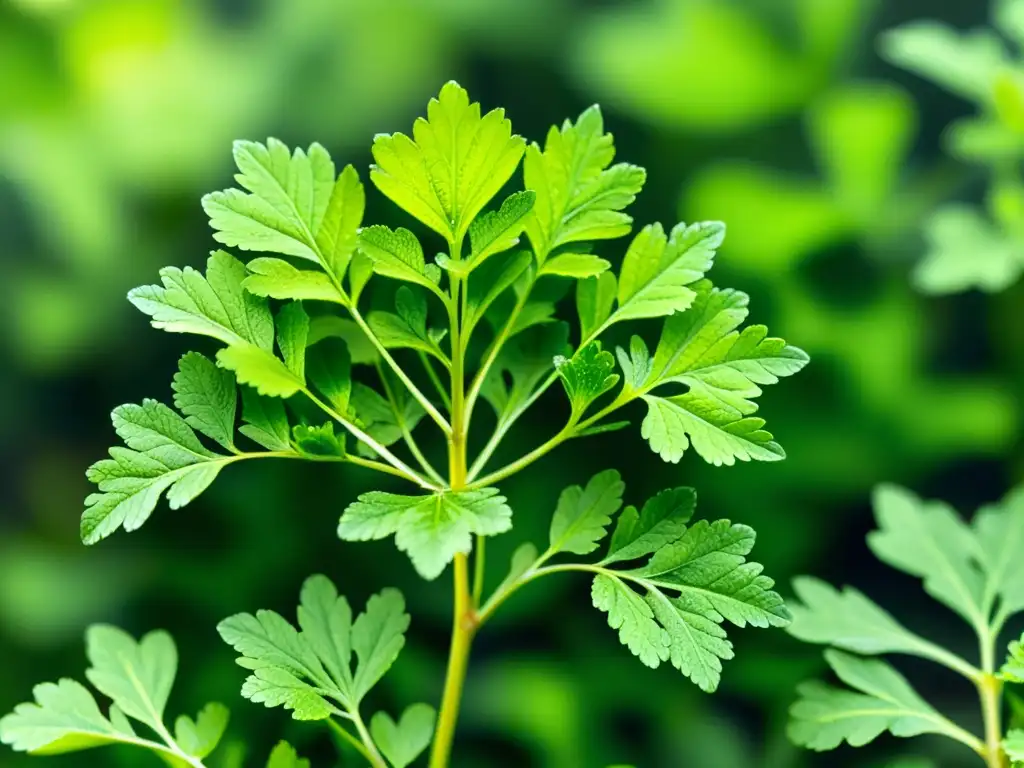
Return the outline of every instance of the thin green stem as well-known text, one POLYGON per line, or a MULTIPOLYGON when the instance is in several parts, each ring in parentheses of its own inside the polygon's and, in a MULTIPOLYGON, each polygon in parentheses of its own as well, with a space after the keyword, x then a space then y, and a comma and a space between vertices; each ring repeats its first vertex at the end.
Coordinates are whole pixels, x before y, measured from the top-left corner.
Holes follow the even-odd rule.
POLYGON ((544 443, 518 459, 503 467, 481 478, 476 479, 467 485, 467 488, 478 488, 490 486, 509 476, 517 473, 551 451, 562 443, 574 436, 574 430, 572 425, 568 425, 544 443))
MULTIPOLYGON (((396 471, 391 473, 405 478, 426 489, 436 492, 443 490, 440 486, 435 485, 414 470, 385 447, 365 432, 343 416, 309 390, 302 390, 318 407, 337 421, 355 437, 371 448, 380 456, 396 471)), ((355 461, 358 457, 350 456, 346 459, 368 467, 366 463, 355 461)), ((375 464, 370 468, 381 469, 380 465, 375 464)))
POLYGON ((328 718, 326 722, 332 731, 358 751, 371 765, 377 765, 374 761, 374 757, 359 738, 352 734, 333 718, 328 718))
POLYGON ((449 423, 433 404, 419 389, 394 359, 372 331, 356 307, 352 305, 350 312, 354 320, 359 326, 367 337, 376 348, 382 359, 388 364, 414 397, 421 405, 427 413, 438 425, 446 435, 451 435, 452 427, 449 423))
POLYGON ((472 605, 475 607, 479 606, 484 587, 486 568, 486 537, 478 535, 475 540, 474 555, 474 573, 472 593, 472 605))
POLYGON ((418 355, 429 379, 435 388, 443 403, 446 409, 451 413, 451 402, 450 395, 434 368, 429 356, 420 349, 418 355))
POLYGON ((443 478, 427 459, 420 449, 418 444, 413 436, 395 395, 378 361, 375 366, 396 422, 401 430, 404 441, 415 459, 425 473, 439 485, 444 486, 445 482, 443 478))
POLYGON ((368 760, 374 768, 389 768, 388 764, 380 753, 375 744, 358 711, 353 711, 349 713, 355 726, 361 740, 366 749, 368 760))
POLYGON ((992 628, 986 625, 977 627, 982 673, 976 684, 981 704, 984 725, 985 741, 983 756, 989 768, 1008 768, 1008 759, 1002 748, 1001 706, 1002 702, 1002 681, 995 675, 995 657, 998 632, 993 632, 992 628))

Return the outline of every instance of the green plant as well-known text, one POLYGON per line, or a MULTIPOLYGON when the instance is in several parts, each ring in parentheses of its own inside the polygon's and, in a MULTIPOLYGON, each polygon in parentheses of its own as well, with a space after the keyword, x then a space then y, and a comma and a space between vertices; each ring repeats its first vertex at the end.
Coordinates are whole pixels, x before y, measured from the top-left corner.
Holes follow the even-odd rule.
POLYGON ((875 492, 874 505, 878 529, 868 535, 868 545, 880 561, 922 579, 927 593, 963 618, 977 634, 980 658, 977 665, 909 630, 864 594, 849 586, 840 591, 817 579, 801 578, 794 585, 800 602, 791 604, 792 622, 787 631, 801 640, 833 646, 824 654, 831 669, 848 688, 838 688, 812 681, 800 687, 800 698, 791 708, 790 737, 798 744, 816 750, 832 750, 844 742, 861 747, 886 731, 901 738, 936 733, 960 742, 978 754, 989 768, 1005 768, 1009 761, 1024 761, 1024 723, 1015 715, 1006 733, 1001 722, 1006 701, 1019 701, 1005 685, 1024 683, 1024 642, 1011 642, 1005 663, 998 668, 997 651, 1007 620, 1024 610, 1024 560, 1019 556, 1024 537, 1024 490, 1017 490, 997 504, 980 509, 969 526, 946 503, 921 500, 906 490, 884 485, 875 492), (980 698, 984 736, 974 735, 944 716, 920 696, 900 673, 886 662, 861 657, 888 653, 912 655, 941 665, 972 682, 980 698))
MULTIPOLYGON (((647 403, 641 434, 664 460, 677 463, 689 447, 713 465, 784 458, 783 451, 754 414, 761 387, 802 369, 808 357, 758 326, 740 328, 747 315, 747 295, 713 287, 704 277, 724 236, 722 224, 647 225, 631 240, 617 277, 590 244, 627 235, 633 222, 625 212, 646 179, 642 168, 612 161, 615 149, 596 106, 549 132, 543 148, 514 135, 501 109, 483 115, 461 87, 449 82, 407 135, 377 136, 370 178, 382 193, 441 238, 445 249, 429 264, 420 239, 408 229, 363 224, 364 190, 351 165, 339 174, 322 146, 292 152, 277 141, 235 144, 239 188, 213 193, 202 201, 219 242, 235 249, 277 254, 242 262, 222 249, 213 253, 205 270, 165 268, 160 285, 137 288, 128 297, 160 329, 211 337, 224 345, 213 360, 192 351, 182 358, 173 382, 175 410, 152 399, 114 410, 114 427, 125 444, 88 470, 99 491, 86 498, 81 537, 91 545, 120 528, 135 530, 147 520, 162 494, 175 509, 197 497, 228 464, 264 457, 350 463, 410 482, 415 493, 368 492, 345 509, 337 530, 344 541, 393 538, 423 579, 434 579, 453 563, 454 615, 449 664, 439 712, 416 703, 396 722, 380 712, 366 725, 359 707, 399 653, 409 621, 401 594, 389 588, 372 598, 358 619, 327 577, 313 577, 303 586, 296 628, 271 611, 228 618, 218 628, 251 673, 241 692, 250 700, 291 710, 296 719, 325 721, 373 766, 407 766, 431 743, 430 766, 448 766, 471 643, 479 629, 518 588, 547 575, 578 570, 592 577, 592 599, 629 649, 651 668, 668 661, 705 691, 714 691, 732 649, 722 625, 784 626, 789 614, 759 565, 745 560, 755 542, 752 529, 726 520, 690 522, 696 502, 692 488, 674 488, 621 511, 624 483, 613 469, 564 490, 557 501, 546 550, 520 546, 505 580, 485 599, 485 539, 512 528, 512 511, 495 485, 568 441, 627 426, 609 418, 636 400, 647 403), (519 459, 488 470, 493 454, 514 423, 557 381, 569 400, 564 426, 519 459), (612 355, 598 337, 621 321, 666 318, 653 354, 639 335, 612 355), (470 462, 470 421, 481 399, 496 413, 490 437, 470 462), (574 284, 581 339, 570 346, 568 324, 555 319, 556 305, 574 284), (364 313, 359 303, 373 277, 378 289, 395 308, 364 313), (484 212, 523 160, 524 188, 484 212), (618 512, 605 555, 593 561, 562 557, 595 553, 618 512), (241 436, 258 448, 237 445, 238 382, 241 386, 241 436), (427 444, 421 433, 432 423, 441 439, 427 444)), ((95 745, 98 722, 82 723, 81 704, 55 706, 46 695, 0 722, 0 738, 30 752, 95 745)), ((198 767, 202 758, 152 718, 143 719, 163 740, 143 743, 170 759, 198 767)), ((147 660, 155 675, 169 672, 158 658, 147 660)), ((131 716, 117 695, 97 685, 131 716)))
POLYGON ((1024 2, 1020 0, 993 0, 993 23, 997 30, 979 29, 964 33, 936 21, 915 22, 884 33, 881 53, 894 64, 921 75, 974 104, 979 113, 955 121, 946 132, 947 151, 956 159, 982 168, 988 183, 984 208, 963 203, 950 203, 934 211, 924 227, 928 252, 915 271, 915 283, 923 292, 948 293, 974 288, 999 292, 1016 282, 1024 269, 1024 181, 1019 164, 1024 157, 1024 61, 1020 55, 1024 40, 1024 2), (1009 48, 996 30, 1012 43, 1009 48))

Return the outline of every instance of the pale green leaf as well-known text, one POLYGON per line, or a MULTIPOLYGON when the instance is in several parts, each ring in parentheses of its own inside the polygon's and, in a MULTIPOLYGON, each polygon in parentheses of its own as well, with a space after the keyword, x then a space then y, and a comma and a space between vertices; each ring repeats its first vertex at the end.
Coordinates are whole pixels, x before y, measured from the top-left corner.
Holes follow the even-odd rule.
POLYGON ((614 274, 610 272, 604 272, 599 277, 580 280, 577 285, 576 301, 580 324, 582 338, 587 339, 592 338, 610 317, 617 293, 617 281, 614 274))
POLYGON ((397 724, 393 720, 386 712, 377 712, 373 717, 370 724, 370 731, 375 743, 394 768, 408 768, 429 745, 432 740, 436 718, 436 713, 433 707, 422 703, 408 706, 397 724))
POLYGON ((533 212, 527 223, 526 230, 540 264, 557 247, 568 243, 620 237, 630 231, 632 218, 622 212, 635 198, 645 180, 645 171, 639 167, 623 163, 610 167, 615 154, 612 136, 605 133, 600 109, 595 105, 584 111, 575 122, 565 121, 560 130, 554 127, 548 133, 543 151, 536 143, 527 148, 524 164, 524 182, 527 189, 534 190, 537 196, 533 212))
POLYGON ((770 433, 762 429, 764 420, 754 417, 744 417, 734 410, 724 407, 708 395, 695 388, 688 393, 666 398, 650 395, 642 396, 648 407, 648 412, 642 424, 641 433, 655 453, 659 454, 664 461, 677 464, 691 443, 699 455, 706 461, 716 466, 734 464, 737 459, 744 461, 754 460, 775 461, 786 457, 783 449, 773 439, 770 433))
POLYGON ((1024 486, 1010 492, 997 504, 982 507, 975 515, 972 526, 980 548, 976 556, 985 574, 985 596, 990 602, 999 597, 1001 610, 1012 615, 1024 610, 1024 511, 1024 486))
POLYGON ((905 628, 887 612, 856 589, 847 586, 841 591, 820 580, 808 576, 794 580, 794 589, 800 601, 788 605, 793 618, 787 632, 805 642, 826 644, 862 654, 903 653, 934 659, 933 646, 922 638, 905 628))
MULTIPOLYGON (((364 430, 379 443, 387 447, 403 438, 403 424, 407 430, 413 430, 422 418, 425 412, 417 400, 411 397, 406 398, 397 391, 393 391, 396 397, 402 398, 397 412, 384 397, 371 388, 359 382, 355 382, 352 387, 351 404, 364 430)), ((360 442, 359 447, 364 447, 360 442)))
POLYGON ((201 759, 211 754, 220 742, 226 730, 231 713, 224 705, 217 703, 209 703, 201 710, 194 721, 186 715, 179 716, 175 722, 174 736, 177 743, 187 754, 201 759))
POLYGON ((515 192, 503 202, 498 210, 488 212, 478 217, 470 224, 468 232, 470 238, 471 252, 466 262, 467 271, 475 269, 492 255, 515 247, 519 242, 528 215, 532 210, 535 200, 535 194, 531 191, 515 192))
POLYGON ((1008 732, 1006 738, 1003 740, 1002 745, 1009 758, 1014 761, 1024 761, 1024 729, 1013 729, 1008 732))
POLYGON ((1024 271, 1024 247, 984 218, 980 211, 968 206, 952 204, 935 211, 925 225, 925 238, 928 244, 927 254, 914 271, 914 284, 924 292, 932 294, 947 294, 976 288, 990 292, 1002 291, 1016 282, 1024 271))
POLYGON ((172 638, 165 632, 151 632, 138 641, 120 629, 106 625, 94 625, 88 629, 86 636, 87 653, 91 666, 86 672, 87 678, 98 690, 111 699, 123 713, 157 730, 163 728, 163 714, 177 672, 177 651, 172 638))
POLYGON ((526 274, 533 261, 532 254, 528 251, 516 251, 508 253, 504 258, 489 259, 474 275, 474 279, 468 283, 467 310, 465 322, 466 333, 471 333, 487 311, 501 295, 515 284, 518 279, 526 274))
POLYGON ((549 531, 550 552, 562 552, 578 554, 588 554, 596 549, 599 541, 603 539, 613 516, 621 506, 625 486, 616 470, 607 470, 593 476, 584 489, 577 485, 567 487, 560 495, 549 531))
POLYGON ((101 712, 92 694, 85 687, 71 679, 63 679, 58 683, 43 683, 34 688, 35 703, 23 703, 16 706, 13 712, 0 719, 0 742, 19 752, 28 752, 35 755, 56 755, 125 741, 125 734, 116 728, 101 712))
POLYGON ((216 251, 208 259, 206 276, 189 266, 182 270, 171 266, 160 270, 162 285, 141 286, 129 292, 128 297, 132 304, 151 317, 153 327, 179 333, 191 333, 213 337, 229 345, 247 343, 268 351, 273 347, 273 322, 266 300, 243 290, 246 268, 242 263, 224 251, 216 251))
POLYGON ((473 220, 512 175, 522 156, 525 143, 521 137, 514 136, 503 109, 495 109, 482 116, 479 103, 470 103, 468 95, 457 83, 448 82, 437 97, 429 102, 426 119, 418 118, 414 125, 412 139, 400 133, 376 136, 372 149, 375 164, 371 169, 371 180, 391 200, 451 242, 461 242, 473 220))
POLYGON ((239 345, 222 348, 217 354, 217 362, 219 366, 233 371, 239 383, 252 386, 262 395, 273 397, 288 398, 300 391, 306 384, 289 367, 271 352, 249 344, 239 345))
POLYGON ((258 296, 280 299, 309 300, 316 300, 346 304, 348 300, 339 290, 326 273, 314 270, 299 269, 282 259, 263 257, 251 260, 247 265, 250 274, 242 281, 245 290, 258 296))
POLYGON ((556 256, 545 261, 539 271, 539 275, 553 275, 581 279, 596 277, 607 271, 612 265, 606 260, 590 254, 564 253, 556 256))
POLYGON ((979 29, 964 33, 935 21, 917 21, 886 32, 881 39, 881 54, 892 63, 925 77, 961 96, 983 103, 988 101, 995 76, 1008 64, 1005 48, 994 33, 988 30, 979 29))
POLYGON ((691 225, 677 224, 667 239, 660 224, 647 225, 633 240, 625 256, 618 280, 617 308, 607 322, 612 323, 625 320, 665 316, 685 310, 692 304, 696 293, 689 286, 698 281, 711 266, 716 252, 724 237, 725 227, 719 222, 699 222, 691 225))
POLYGON ((620 378, 613 371, 615 367, 615 359, 611 353, 603 350, 599 341, 594 341, 576 353, 572 358, 556 357, 554 363, 559 376, 569 398, 573 414, 577 416, 583 413, 591 403, 613 388, 620 378))
POLYGON ((511 529, 511 510, 496 488, 485 488, 471 491, 442 493, 423 496, 405 496, 377 491, 362 494, 356 502, 348 506, 341 518, 338 535, 345 541, 363 541, 381 539, 394 534, 397 547, 408 554, 420 575, 427 579, 436 579, 457 553, 468 553, 472 547, 472 535, 491 536, 511 529))
MULTIPOLYGON (((339 176, 332 191, 324 217, 316 233, 316 243, 325 266, 336 278, 340 282, 352 258, 357 245, 359 228, 361 224, 365 208, 365 190, 354 167, 348 164, 339 176)), ((353 290, 353 296, 357 295, 359 291, 353 290)))
POLYGON ((372 332, 385 348, 406 348, 418 350, 430 354, 443 362, 446 366, 450 364, 446 356, 439 346, 439 341, 444 335, 428 330, 427 325, 428 309, 426 296, 403 285, 396 292, 395 303, 397 314, 380 311, 371 312, 367 320, 372 332))
POLYGON ((405 611, 405 603, 402 595, 397 589, 387 588, 369 598, 365 611, 357 617, 352 626, 351 646, 357 658, 357 667, 353 681, 353 689, 356 702, 360 701, 392 666, 404 646, 406 633, 410 623, 410 617, 405 611))
POLYGON ((256 615, 240 614, 224 620, 217 626, 222 638, 243 656, 237 662, 252 672, 243 687, 243 696, 255 702, 292 709, 295 719, 308 720, 326 719, 339 706, 351 713, 367 693, 391 666, 404 644, 404 633, 410 625, 401 594, 393 589, 386 589, 369 599, 365 611, 353 620, 349 604, 326 577, 316 574, 304 582, 298 616, 302 633, 274 611, 259 611, 256 615), (353 653, 357 660, 355 671, 350 665, 353 653))
POLYGON ((1020 684, 1024 684, 1024 636, 1019 640, 1009 642, 1007 657, 1001 669, 999 675, 1004 681, 1020 684))
POLYGON ((829 664, 843 682, 855 690, 835 688, 818 682, 807 682, 799 688, 800 699, 790 708, 789 736, 798 745, 818 751, 833 750, 844 741, 856 747, 865 745, 887 731, 898 737, 909 737, 928 733, 949 734, 953 727, 915 692, 903 676, 885 662, 858 658, 838 651, 831 650, 824 653, 829 664))
POLYGON ((188 352, 180 359, 178 372, 174 376, 172 383, 175 407, 185 416, 186 423, 192 428, 212 439, 228 450, 234 450, 234 433, 237 408, 237 390, 234 378, 230 372, 219 369, 211 360, 196 352, 188 352))
POLYGON ((624 381, 624 386, 636 391, 641 390, 650 377, 653 370, 654 362, 646 345, 641 337, 634 335, 631 339, 628 353, 621 347, 616 347, 616 356, 623 371, 624 381))
POLYGON ((973 532, 948 505, 940 502, 926 502, 904 489, 884 484, 874 491, 874 507, 878 529, 868 534, 868 544, 878 558, 889 565, 923 579, 925 588, 930 595, 958 613, 974 626, 984 626, 988 622, 982 611, 984 584, 982 574, 973 566, 972 557, 978 545, 973 532))
POLYGON ((282 741, 277 744, 269 757, 266 768, 310 768, 310 761, 299 757, 295 749, 286 742, 282 741))

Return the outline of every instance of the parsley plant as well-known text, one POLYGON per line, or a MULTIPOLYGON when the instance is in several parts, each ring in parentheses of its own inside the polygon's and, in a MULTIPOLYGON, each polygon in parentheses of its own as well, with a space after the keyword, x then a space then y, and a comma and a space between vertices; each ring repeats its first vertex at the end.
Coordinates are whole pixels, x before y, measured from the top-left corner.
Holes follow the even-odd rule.
MULTIPOLYGON (((543 147, 515 135, 501 108, 484 113, 460 86, 448 82, 409 135, 376 136, 369 179, 395 205, 437 235, 444 251, 429 260, 416 233, 363 222, 365 190, 353 166, 338 171, 323 146, 291 150, 279 141, 236 143, 237 186, 202 200, 219 244, 203 273, 190 267, 162 269, 160 284, 133 289, 128 299, 161 330, 211 337, 222 345, 214 358, 186 353, 172 382, 174 408, 151 399, 113 411, 114 428, 124 443, 87 471, 98 490, 87 498, 81 531, 86 544, 144 524, 163 495, 174 509, 195 499, 229 465, 248 460, 285 459, 348 463, 406 481, 405 489, 367 492, 344 509, 337 532, 345 542, 392 538, 424 580, 453 568, 454 610, 450 656, 440 708, 414 703, 396 720, 381 711, 364 720, 363 700, 400 654, 409 620, 401 593, 385 588, 358 615, 327 577, 313 576, 302 588, 296 626, 276 613, 238 614, 218 626, 249 673, 242 694, 254 702, 287 708, 297 720, 323 720, 372 766, 403 768, 429 748, 431 768, 448 766, 473 636, 512 593, 545 576, 576 571, 590 577, 593 602, 632 653, 650 668, 669 663, 705 691, 715 691, 732 648, 723 625, 785 626, 790 616, 760 565, 747 561, 755 531, 727 520, 693 522, 695 492, 680 486, 623 509, 624 483, 614 468, 565 489, 555 503, 547 547, 522 544, 497 590, 485 597, 485 539, 511 530, 514 515, 498 485, 568 441, 628 426, 619 413, 636 402, 646 405, 641 434, 661 459, 677 464, 689 448, 714 465, 783 458, 784 452, 755 413, 761 388, 802 369, 808 357, 757 325, 746 326, 748 297, 705 280, 725 231, 719 222, 643 226, 628 245, 619 270, 592 252, 592 243, 629 235, 633 222, 625 211, 646 181, 643 168, 619 162, 597 106, 549 131, 543 147), (495 466, 496 449, 527 410, 556 383, 567 398, 564 422, 518 459, 495 466), (663 320, 653 352, 638 334, 613 354, 600 339, 613 325, 638 320, 663 320), (492 430, 477 453, 468 448, 485 404, 493 410, 492 430), (556 305, 574 290, 579 333, 555 317, 556 305), (390 306, 365 312, 369 282, 390 306), (522 163, 523 189, 496 200, 522 163)), ((152 749, 174 766, 201 766, 224 732, 227 712, 217 705, 169 730, 161 717, 175 669, 173 643, 162 633, 136 641, 112 629, 91 631, 89 680, 114 703, 105 717, 86 688, 70 681, 37 688, 36 699, 0 722, 0 738, 19 749, 46 754, 123 741, 152 749), (135 735, 129 717, 155 733, 155 739, 135 735)), ((284 744, 267 764, 278 768, 305 764, 284 744)))
POLYGON ((980 509, 969 526, 945 503, 922 500, 902 488, 883 486, 876 490, 874 501, 878 529, 867 536, 870 549, 884 563, 922 579, 926 592, 965 620, 976 633, 980 651, 977 665, 902 626, 893 616, 852 586, 838 590, 815 578, 802 578, 795 585, 799 603, 791 604, 792 622, 787 631, 803 641, 830 645, 824 656, 833 672, 847 687, 839 688, 812 681, 799 688, 800 699, 791 707, 790 736, 798 744, 818 751, 836 748, 844 741, 854 747, 865 745, 886 731, 899 738, 935 733, 956 740, 977 753, 989 768, 1006 768, 1008 761, 1024 761, 1024 727, 1019 706, 1007 732, 1001 724, 1005 698, 1021 702, 1006 689, 1006 684, 1024 684, 1024 639, 1010 643, 1007 661, 998 669, 997 648, 1008 619, 1024 610, 1024 560, 1019 556, 1024 539, 1024 489, 1013 492, 998 504, 980 509), (958 725, 931 706, 896 669, 884 661, 862 658, 886 653, 912 655, 943 666, 974 684, 980 699, 985 734, 979 736, 958 725))

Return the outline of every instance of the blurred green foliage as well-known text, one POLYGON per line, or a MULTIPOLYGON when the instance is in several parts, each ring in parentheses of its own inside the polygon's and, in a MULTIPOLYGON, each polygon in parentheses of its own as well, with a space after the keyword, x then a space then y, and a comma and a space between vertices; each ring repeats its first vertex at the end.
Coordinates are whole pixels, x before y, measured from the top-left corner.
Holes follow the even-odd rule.
MULTIPOLYGON (((162 264, 200 266, 213 245, 198 201, 203 192, 230 185, 230 140, 274 135, 291 144, 324 143, 339 163, 366 168, 371 134, 404 128, 445 80, 456 78, 488 107, 504 105, 519 132, 538 141, 549 124, 599 101, 623 159, 649 168, 648 188, 635 210, 637 224, 706 218, 726 220, 730 231, 716 267, 716 282, 751 293, 752 318, 810 352, 814 363, 789 387, 767 394, 764 406, 790 458, 779 464, 713 469, 690 457, 679 465, 660 464, 632 430, 561 449, 552 469, 527 472, 502 487, 517 515, 516 532, 490 546, 492 563, 506 559, 519 541, 542 539, 559 490, 615 463, 639 498, 682 483, 695 485, 707 516, 732 518, 758 529, 758 554, 774 576, 809 573, 876 592, 917 631, 948 635, 949 647, 970 655, 970 638, 948 630, 952 616, 920 600, 915 583, 883 575, 863 547, 870 487, 886 479, 967 508, 998 498, 1024 472, 1019 401, 1024 387, 1024 289, 1018 279, 1000 293, 928 298, 914 290, 910 272, 926 248, 921 222, 944 201, 969 206, 1001 240, 1008 230, 986 210, 997 175, 951 150, 949 122, 1014 118, 1013 100, 1000 108, 979 95, 976 119, 964 99, 885 63, 877 54, 877 33, 928 17, 962 30, 988 23, 987 4, 937 0, 601 0, 290 0, 8 0, 0 9, 0 310, 5 314, 0 378, 0 653, 0 712, 28 698, 32 684, 79 671, 83 628, 94 621, 114 621, 137 635, 160 626, 173 632, 190 669, 171 698, 174 711, 193 711, 206 699, 231 703, 231 738, 249 742, 251 763, 286 737, 318 766, 334 764, 329 734, 244 702, 237 694, 241 679, 213 628, 219 619, 256 604, 289 612, 295 591, 309 572, 327 572, 356 604, 383 585, 400 586, 414 610, 410 643, 373 704, 395 712, 399 702, 438 698, 451 603, 446 583, 423 584, 389 543, 346 544, 332 535, 341 509, 371 485, 349 467, 239 467, 188 509, 157 516, 145 530, 85 550, 76 539, 87 466, 110 444, 110 408, 148 396, 163 398, 186 340, 154 332, 123 298, 128 288, 151 282, 162 264)), ((586 583, 568 578, 516 596, 477 642, 460 738, 459 765, 576 768, 622 761, 641 767, 927 766, 890 739, 866 750, 817 756, 794 749, 784 738, 785 712, 798 682, 822 671, 819 654, 780 633, 737 633, 737 655, 713 699, 679 678, 638 668, 586 603, 586 583)), ((976 703, 908 665, 908 677, 948 715, 970 724, 976 703)), ((542 400, 502 447, 504 457, 517 456, 525 431, 549 431, 550 402, 542 400)), ((52 758, 53 765, 150 765, 128 754, 52 758)), ((914 752, 943 767, 963 765, 961 753, 924 738, 914 752)), ((368 219, 402 224, 393 207, 374 195, 368 219)), ((36 762, 3 751, 0 767, 21 768, 36 762)), ((972 247, 980 241, 967 227, 949 226, 972 247)), ((604 248, 599 254, 618 265, 622 249, 604 248)))

